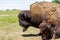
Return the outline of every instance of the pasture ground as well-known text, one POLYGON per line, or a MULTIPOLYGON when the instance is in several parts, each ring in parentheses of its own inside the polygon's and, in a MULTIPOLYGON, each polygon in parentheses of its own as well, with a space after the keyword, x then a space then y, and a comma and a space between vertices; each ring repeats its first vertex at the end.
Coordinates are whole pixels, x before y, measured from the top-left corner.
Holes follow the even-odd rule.
MULTIPOLYGON (((39 36, 35 36, 31 34, 38 34, 39 33, 39 29, 38 29, 31 27, 25 32, 23 34, 22 29, 22 28, 23 27, 19 26, 18 19, 18 13, 21 11, 16 11, 18 10, 14 11, 0 11, 0 40, 41 40, 41 37, 39 36), (22 37, 22 35, 23 35, 23 36, 22 37), (24 36, 25 36, 25 37, 24 38, 24 36)), ((56 40, 60 40, 60 39, 56 39, 56 40)))

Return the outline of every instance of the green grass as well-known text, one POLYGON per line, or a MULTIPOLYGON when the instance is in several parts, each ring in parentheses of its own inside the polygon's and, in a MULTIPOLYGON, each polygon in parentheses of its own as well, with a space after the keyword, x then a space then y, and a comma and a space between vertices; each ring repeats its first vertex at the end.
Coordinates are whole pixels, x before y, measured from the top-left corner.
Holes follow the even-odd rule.
POLYGON ((7 24, 16 23, 18 22, 18 16, 17 16, 19 12, 20 11, 0 11, 0 25, 1 27, 7 24))

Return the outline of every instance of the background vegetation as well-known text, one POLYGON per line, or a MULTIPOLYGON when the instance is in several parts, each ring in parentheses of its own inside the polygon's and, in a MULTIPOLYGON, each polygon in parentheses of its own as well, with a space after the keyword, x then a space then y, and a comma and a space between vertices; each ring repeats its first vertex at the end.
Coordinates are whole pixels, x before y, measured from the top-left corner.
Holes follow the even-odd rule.
POLYGON ((60 0, 52 0, 52 2, 59 3, 60 5, 60 0))

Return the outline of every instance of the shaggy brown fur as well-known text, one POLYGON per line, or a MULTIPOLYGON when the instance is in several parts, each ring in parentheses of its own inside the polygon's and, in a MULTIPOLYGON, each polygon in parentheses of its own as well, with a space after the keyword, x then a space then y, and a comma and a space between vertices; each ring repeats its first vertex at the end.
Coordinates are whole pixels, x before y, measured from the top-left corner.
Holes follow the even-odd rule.
POLYGON ((31 18, 32 18, 31 21, 35 21, 40 22, 42 20, 47 20, 45 21, 49 22, 50 25, 52 23, 55 24, 59 16, 59 18, 60 18, 59 14, 60 16, 60 9, 59 11, 60 7, 59 9, 60 5, 59 4, 48 2, 38 2, 36 3, 35 3, 30 6, 31 18))
MULTIPOLYGON (((29 11, 23 11, 19 13, 18 18, 19 18, 19 23, 20 23, 20 25, 24 26, 24 28, 23 31, 26 31, 27 28, 28 28, 28 26, 33 26, 37 28, 39 28, 40 27, 40 29, 43 29, 41 30, 41 34, 43 30, 43 35, 42 36, 44 36, 45 35, 45 37, 49 37, 50 38, 49 36, 51 36, 51 34, 52 32, 50 31, 50 29, 46 27, 51 27, 51 26, 49 26, 50 25, 54 26, 54 25, 60 25, 60 5, 55 3, 51 3, 51 2, 37 2, 31 5, 30 10, 29 11), (44 23, 43 21, 45 21, 44 23), (48 25, 46 25, 47 23, 48 25), (46 36, 46 35, 48 35, 46 36), (47 28, 47 29, 46 28, 47 28)), ((45 39, 45 40, 48 40, 48 39, 45 39)), ((41 37, 44 38, 44 37, 41 37)), ((57 26, 56 26, 57 27, 57 26)))
MULTIPOLYGON (((35 3, 30 6, 30 10, 31 14, 30 13, 31 17, 31 21, 34 21, 34 23, 38 23, 42 21, 46 21, 48 25, 54 25, 55 26, 56 25, 60 25, 60 4, 53 3, 49 2, 38 2, 36 3, 35 3)), ((48 34, 51 33, 47 30, 47 34, 46 35, 48 34), (49 32, 49 33, 48 33, 48 32, 49 32)), ((44 23, 45 26, 43 26, 44 29, 46 25, 44 23)), ((44 32, 46 32, 45 29, 44 32)), ((51 27, 52 26, 50 26, 50 27, 51 27)), ((58 26, 56 26, 56 27, 57 27, 58 26)), ((40 27, 40 29, 41 29, 41 28, 40 27)), ((46 39, 45 38, 45 40, 46 40, 46 39)))

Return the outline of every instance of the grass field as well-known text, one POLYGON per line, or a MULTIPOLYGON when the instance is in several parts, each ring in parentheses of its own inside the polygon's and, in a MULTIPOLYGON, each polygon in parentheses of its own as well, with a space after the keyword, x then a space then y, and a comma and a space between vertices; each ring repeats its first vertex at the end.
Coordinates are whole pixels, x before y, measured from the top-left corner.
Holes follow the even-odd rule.
MULTIPOLYGON (((38 29, 31 27, 25 32, 24 33, 22 32, 22 28, 23 27, 19 26, 18 19, 18 13, 21 11, 0 11, 0 40, 41 40, 41 37, 39 36, 33 36, 30 34, 38 34, 39 33, 39 29, 38 29), (25 35, 25 37, 21 35, 25 34, 23 35, 25 35), (31 35, 29 36, 26 35, 31 35)), ((59 40, 59 39, 58 38, 58 40, 59 40)))

